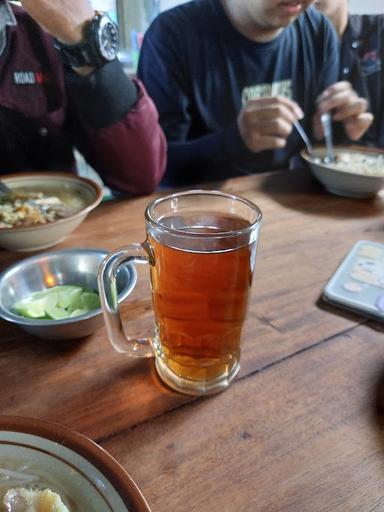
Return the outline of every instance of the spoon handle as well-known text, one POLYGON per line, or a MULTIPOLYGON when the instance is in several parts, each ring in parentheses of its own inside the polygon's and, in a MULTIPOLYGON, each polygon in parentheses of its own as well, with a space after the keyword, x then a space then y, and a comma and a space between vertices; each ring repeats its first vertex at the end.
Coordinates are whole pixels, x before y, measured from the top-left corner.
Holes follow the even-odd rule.
POLYGON ((305 131, 302 126, 298 120, 295 120, 293 124, 303 140, 306 146, 309 156, 313 156, 313 147, 305 131))
POLYGON ((321 114, 321 122, 323 127, 325 139, 326 144, 327 154, 326 158, 327 162, 333 162, 334 160, 333 144, 332 129, 332 123, 331 114, 328 112, 321 114))
POLYGON ((0 197, 10 195, 12 191, 11 190, 4 182, 0 180, 0 197))

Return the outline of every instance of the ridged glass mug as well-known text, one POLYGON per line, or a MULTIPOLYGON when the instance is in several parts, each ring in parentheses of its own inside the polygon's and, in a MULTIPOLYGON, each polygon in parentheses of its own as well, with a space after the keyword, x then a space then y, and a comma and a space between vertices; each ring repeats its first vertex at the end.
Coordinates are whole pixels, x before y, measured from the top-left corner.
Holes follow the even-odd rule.
POLYGON ((110 341, 116 350, 137 357, 154 357, 157 371, 161 379, 173 389, 187 394, 204 395, 224 390, 236 376, 240 367, 240 349, 241 333, 246 315, 256 257, 256 252, 262 214, 256 205, 244 198, 218 191, 191 190, 159 198, 150 203, 145 210, 146 232, 147 236, 145 242, 130 245, 109 254, 101 264, 98 281, 103 312, 110 341), (125 335, 117 301, 116 276, 119 268, 129 263, 148 263, 150 270, 152 301, 155 318, 154 335, 150 338, 131 338, 125 335))

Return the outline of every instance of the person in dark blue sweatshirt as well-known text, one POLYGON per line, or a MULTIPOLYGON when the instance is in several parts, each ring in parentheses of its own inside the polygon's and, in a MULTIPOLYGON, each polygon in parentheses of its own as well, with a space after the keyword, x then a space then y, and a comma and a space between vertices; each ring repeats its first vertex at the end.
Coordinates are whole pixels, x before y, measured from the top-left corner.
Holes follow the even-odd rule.
POLYGON ((299 119, 309 133, 322 137, 319 119, 321 111, 333 109, 333 120, 342 122, 349 137, 357 140, 372 122, 372 116, 366 113, 367 102, 358 97, 347 82, 337 83, 339 66, 337 36, 330 22, 313 8, 308 9, 312 0, 194 0, 165 12, 156 18, 145 35, 138 66, 138 76, 145 84, 159 111, 160 122, 168 140, 168 164, 163 185, 182 185, 287 167, 291 156, 297 154, 303 145, 292 125, 299 119))
POLYGON ((360 15, 349 15, 348 10, 348 0, 316 0, 314 5, 328 16, 335 28, 341 41, 339 79, 349 81, 357 92, 368 100, 368 107, 375 117, 372 124, 359 142, 372 146, 384 147, 384 14, 360 15))

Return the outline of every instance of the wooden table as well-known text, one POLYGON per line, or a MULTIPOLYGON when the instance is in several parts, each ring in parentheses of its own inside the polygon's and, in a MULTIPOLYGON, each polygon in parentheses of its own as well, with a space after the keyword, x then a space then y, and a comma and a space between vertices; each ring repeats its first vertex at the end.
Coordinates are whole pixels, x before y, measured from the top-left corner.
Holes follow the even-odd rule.
MULTIPOLYGON (((151 360, 131 360, 114 352, 103 328, 87 339, 68 344, 37 340, 9 324, 1 321, 0 360, 0 410, 2 414, 26 415, 62 423, 94 439, 120 462, 139 485, 154 512, 269 512, 384 511, 384 440, 382 411, 384 406, 384 328, 382 324, 325 304, 320 299, 322 288, 354 243, 361 238, 384 242, 384 195, 371 200, 354 200, 327 194, 307 172, 285 171, 229 180, 211 186, 243 195, 260 205, 264 218, 259 246, 251 304, 244 335, 241 373, 232 386, 222 394, 202 399, 177 394, 160 383, 151 360)), ((111 250, 125 244, 144 240, 143 210, 152 196, 105 203, 94 211, 87 219, 60 247, 103 247, 111 250)), ((150 303, 146 288, 140 280, 134 304, 138 314, 144 314, 144 326, 150 327, 150 303)), ((0 252, 0 270, 24 255, 4 252, 0 252)))

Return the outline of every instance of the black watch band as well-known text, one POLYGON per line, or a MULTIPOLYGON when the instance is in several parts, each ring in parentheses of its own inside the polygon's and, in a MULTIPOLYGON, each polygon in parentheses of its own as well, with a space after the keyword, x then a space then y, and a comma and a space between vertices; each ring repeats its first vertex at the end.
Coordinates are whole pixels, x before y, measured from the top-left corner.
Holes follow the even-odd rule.
POLYGON ((86 67, 91 67, 98 68, 115 59, 117 55, 119 47, 118 29, 116 25, 106 13, 96 11, 95 15, 85 28, 83 41, 75 45, 71 45, 65 44, 55 39, 55 46, 60 52, 64 63, 74 68, 86 67))

